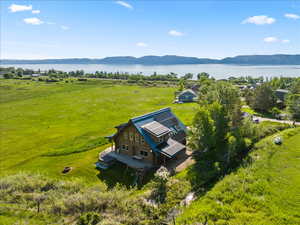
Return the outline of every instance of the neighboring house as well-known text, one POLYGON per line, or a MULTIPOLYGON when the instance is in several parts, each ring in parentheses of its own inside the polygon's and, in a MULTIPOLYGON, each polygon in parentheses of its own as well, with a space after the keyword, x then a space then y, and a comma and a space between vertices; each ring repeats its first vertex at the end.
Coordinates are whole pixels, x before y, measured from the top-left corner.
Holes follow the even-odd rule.
POLYGON ((117 132, 113 135, 108 137, 113 145, 110 152, 107 154, 130 167, 137 169, 143 169, 166 164, 168 161, 179 158, 185 154, 186 148, 186 128, 174 114, 172 113, 170 108, 166 108, 141 116, 130 119, 128 122, 116 126, 117 132))
POLYGON ((285 102, 284 101, 286 97, 289 92, 289 90, 282 89, 279 89, 275 90, 275 95, 281 102, 285 102))
POLYGON ((176 98, 175 102, 193 102, 197 100, 198 96, 193 90, 189 89, 185 90, 179 93, 176 98))

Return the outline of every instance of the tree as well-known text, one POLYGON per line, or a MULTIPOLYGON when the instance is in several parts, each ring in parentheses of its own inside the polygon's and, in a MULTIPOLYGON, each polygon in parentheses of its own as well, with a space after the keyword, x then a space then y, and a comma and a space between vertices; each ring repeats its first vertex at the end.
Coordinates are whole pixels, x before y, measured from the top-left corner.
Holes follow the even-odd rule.
POLYGON ((272 115, 275 117, 277 117, 281 112, 277 107, 273 107, 271 111, 272 115))
POLYGON ((203 72, 198 74, 197 73, 197 78, 200 82, 209 78, 209 74, 205 72, 203 72))
POLYGON ((251 107, 258 111, 267 112, 271 110, 275 105, 276 103, 276 99, 272 88, 270 84, 265 83, 259 86, 254 90, 252 102, 250 102, 251 107))
POLYGON ((186 81, 184 79, 180 79, 179 82, 179 89, 177 90, 182 91, 186 88, 185 87, 186 81))
POLYGON ((189 73, 185 74, 182 78, 186 80, 192 79, 193 78, 193 74, 192 73, 189 73))
MULTIPOLYGON (((205 107, 200 107, 194 118, 190 136, 189 144, 192 149, 198 153, 202 153, 205 152, 210 151, 215 148, 215 135, 214 122, 211 117, 209 110, 205 107)), ((196 159, 199 154, 196 154, 196 159)))
POLYGON ((11 73, 6 73, 2 76, 6 79, 13 79, 14 77, 15 76, 11 73))
POLYGON ((154 175, 154 189, 152 193, 152 198, 156 200, 157 203, 164 203, 165 201, 167 189, 166 183, 167 184, 169 176, 169 172, 166 167, 161 166, 156 172, 154 175))
POLYGON ((207 86, 205 91, 204 93, 202 89, 202 95, 198 98, 200 98, 200 105, 202 105, 206 106, 211 104, 215 102, 218 102, 224 108, 224 112, 231 123, 234 127, 238 126, 240 123, 242 119, 241 106, 240 93, 239 89, 232 85, 232 84, 225 82, 221 81, 223 82, 214 82, 207 86))
POLYGON ((300 94, 300 78, 298 78, 295 80, 294 81, 291 86, 290 91, 292 94, 300 94))
POLYGON ((189 145, 195 152, 194 156, 197 163, 203 163, 203 158, 212 165, 220 172, 225 172, 233 166, 239 159, 240 154, 247 146, 246 139, 248 138, 244 135, 249 133, 242 130, 243 124, 244 122, 242 118, 241 107, 240 93, 239 89, 234 86, 230 83, 222 81, 213 81, 207 86, 204 93, 203 91, 199 101, 200 107, 192 123, 189 145))
POLYGON ((288 110, 291 114, 291 116, 295 119, 300 119, 300 94, 289 94, 287 98, 287 106, 288 110))

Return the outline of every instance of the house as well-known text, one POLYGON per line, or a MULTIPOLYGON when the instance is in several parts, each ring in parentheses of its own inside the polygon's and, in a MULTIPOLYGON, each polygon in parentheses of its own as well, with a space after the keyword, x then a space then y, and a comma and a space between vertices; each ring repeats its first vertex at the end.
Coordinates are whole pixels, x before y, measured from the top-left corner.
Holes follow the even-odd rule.
POLYGON ((275 90, 275 95, 278 99, 279 100, 282 102, 284 102, 284 101, 286 97, 289 92, 289 90, 283 89, 279 89, 275 90))
POLYGON ((37 77, 41 76, 41 74, 31 74, 31 77, 37 77))
POLYGON ((194 91, 190 89, 187 89, 183 91, 178 94, 175 100, 175 102, 193 102, 197 100, 198 96, 194 91))
POLYGON ((129 167, 137 169, 143 169, 157 166, 164 165, 169 161, 179 158, 185 154, 186 148, 186 128, 172 112, 170 108, 165 108, 154 112, 130 119, 128 122, 116 126, 117 131, 114 135, 107 137, 112 143, 112 147, 105 155, 109 154, 109 156, 120 162, 125 164, 129 167))

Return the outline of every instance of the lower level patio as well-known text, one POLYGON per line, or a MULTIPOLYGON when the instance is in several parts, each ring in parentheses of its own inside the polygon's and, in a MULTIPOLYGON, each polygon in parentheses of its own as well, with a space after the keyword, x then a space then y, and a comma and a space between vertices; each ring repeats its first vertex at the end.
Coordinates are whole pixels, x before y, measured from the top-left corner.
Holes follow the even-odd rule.
POLYGON ((135 169, 149 169, 153 167, 151 164, 140 160, 137 158, 122 154, 117 153, 114 149, 113 147, 109 147, 99 154, 99 159, 100 161, 104 161, 104 158, 108 156, 111 158, 113 158, 117 161, 127 165, 129 167, 135 169))

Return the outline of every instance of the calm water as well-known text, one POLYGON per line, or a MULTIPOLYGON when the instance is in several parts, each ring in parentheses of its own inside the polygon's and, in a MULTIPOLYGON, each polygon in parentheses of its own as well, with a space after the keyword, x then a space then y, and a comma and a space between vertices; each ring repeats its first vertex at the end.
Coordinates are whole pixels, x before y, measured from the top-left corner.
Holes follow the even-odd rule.
POLYGON ((266 77, 285 76, 300 77, 300 65, 286 66, 245 66, 233 65, 211 64, 185 65, 172 65, 154 66, 132 65, 114 65, 92 64, 24 64, 20 65, 0 65, 6 67, 11 66, 38 70, 39 69, 43 70, 54 69, 60 70, 68 72, 74 70, 83 70, 86 72, 104 71, 113 72, 143 73, 145 75, 149 75, 155 72, 159 74, 165 74, 173 72, 179 75, 183 75, 186 73, 191 73, 196 74, 202 72, 206 72, 208 73, 217 79, 227 78, 231 76, 251 76, 255 77, 262 76, 266 77))

